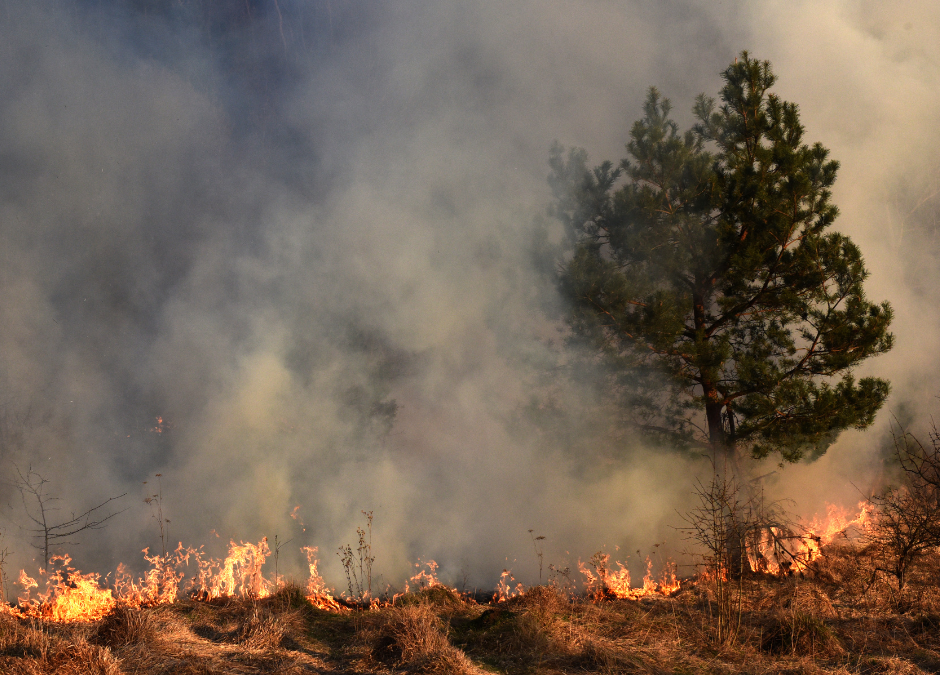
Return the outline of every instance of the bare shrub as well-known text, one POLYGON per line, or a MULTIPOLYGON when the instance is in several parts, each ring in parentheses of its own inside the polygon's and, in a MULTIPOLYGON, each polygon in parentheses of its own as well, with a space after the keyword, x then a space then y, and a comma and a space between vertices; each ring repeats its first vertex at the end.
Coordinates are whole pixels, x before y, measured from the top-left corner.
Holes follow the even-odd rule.
POLYGON ((940 431, 934 423, 929 435, 930 442, 928 446, 924 445, 914 435, 905 432, 895 436, 895 444, 896 456, 910 483, 914 489, 923 494, 935 504, 940 498, 940 431))
POLYGON ((54 544, 70 544, 68 538, 88 530, 96 530, 104 528, 107 522, 127 509, 105 514, 105 507, 111 503, 124 497, 126 493, 111 497, 78 515, 73 512, 69 519, 52 522, 60 519, 54 515, 61 509, 54 505, 59 499, 49 495, 47 486, 49 481, 30 466, 25 473, 15 466, 17 476, 14 480, 14 485, 20 493, 25 513, 36 527, 25 528, 39 542, 33 546, 42 551, 44 567, 50 566, 51 548, 54 544))
POLYGON ((567 597, 573 597, 577 591, 577 585, 571 575, 571 570, 569 566, 561 567, 553 564, 549 564, 549 584, 567 597))
POLYGON ((348 544, 339 548, 338 554, 345 572, 348 584, 349 598, 361 601, 369 600, 372 596, 372 568, 375 558, 372 554, 372 525, 373 515, 372 511, 361 511, 367 520, 366 529, 357 526, 358 545, 355 550, 348 544))
POLYGON ((940 436, 935 426, 930 434, 930 443, 926 446, 910 433, 896 434, 894 438, 895 457, 902 470, 900 485, 892 486, 869 498, 875 513, 872 525, 864 532, 863 541, 872 550, 875 560, 875 574, 882 573, 894 579, 896 586, 895 602, 900 606, 908 604, 905 598, 905 590, 912 567, 940 545, 940 436))
POLYGON ((918 559, 940 544, 935 533, 935 520, 940 514, 934 513, 928 504, 906 486, 889 488, 869 499, 876 509, 875 523, 863 534, 863 542, 875 548, 877 570, 895 578, 899 591, 903 591, 910 568, 918 559))
POLYGON ((702 550, 697 553, 705 570, 705 576, 714 586, 714 606, 713 621, 716 641, 720 644, 733 644, 740 630, 743 607, 742 577, 741 572, 746 562, 746 547, 747 533, 753 526, 753 501, 742 497, 740 486, 734 477, 721 475, 715 470, 709 483, 697 482, 694 490, 699 505, 682 516, 688 525, 683 530, 687 539, 701 546, 702 550))

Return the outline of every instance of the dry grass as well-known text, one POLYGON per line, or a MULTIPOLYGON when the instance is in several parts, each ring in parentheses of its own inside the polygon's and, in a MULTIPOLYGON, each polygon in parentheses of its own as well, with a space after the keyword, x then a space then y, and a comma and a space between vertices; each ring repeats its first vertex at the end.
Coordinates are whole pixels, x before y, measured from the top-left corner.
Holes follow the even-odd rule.
POLYGON ((411 672, 461 675, 478 671, 464 652, 452 645, 447 634, 448 628, 431 603, 422 602, 387 609, 374 614, 363 634, 369 644, 366 663, 373 661, 411 672))
POLYGON ((200 674, 231 673, 482 673, 671 673, 895 675, 940 672, 940 554, 933 552, 917 564, 903 593, 875 568, 870 553, 845 544, 831 547, 806 578, 749 577, 740 585, 744 598, 740 632, 735 644, 718 644, 713 626, 714 591, 707 582, 687 583, 675 597, 591 602, 543 585, 500 605, 478 604, 444 587, 429 588, 398 599, 394 605, 377 610, 331 613, 313 608, 294 587, 262 600, 184 601, 152 608, 118 608, 98 623, 64 625, 0 615, 0 673, 200 674))
POLYGON ((116 659, 110 651, 88 641, 89 627, 85 625, 58 626, 35 620, 20 620, 3 615, 0 619, 0 672, 16 675, 74 674, 107 675, 116 675, 121 672, 116 659))

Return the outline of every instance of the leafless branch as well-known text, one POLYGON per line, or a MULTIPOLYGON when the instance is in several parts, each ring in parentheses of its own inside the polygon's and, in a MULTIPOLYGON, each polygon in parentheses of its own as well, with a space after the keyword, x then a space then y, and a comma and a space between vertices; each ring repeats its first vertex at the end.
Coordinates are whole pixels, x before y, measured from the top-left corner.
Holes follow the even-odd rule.
POLYGON ((14 483, 20 493, 26 515, 37 527, 24 529, 33 533, 34 539, 41 540, 41 544, 33 544, 43 552, 44 565, 48 567, 50 556, 50 546, 57 543, 75 543, 62 541, 83 531, 102 529, 108 521, 127 509, 104 514, 101 510, 109 504, 124 497, 126 493, 108 498, 99 504, 77 515, 73 512, 70 518, 56 524, 50 516, 61 509, 50 505, 60 500, 49 495, 46 490, 49 481, 30 466, 25 473, 19 467, 15 467, 17 478, 14 483))

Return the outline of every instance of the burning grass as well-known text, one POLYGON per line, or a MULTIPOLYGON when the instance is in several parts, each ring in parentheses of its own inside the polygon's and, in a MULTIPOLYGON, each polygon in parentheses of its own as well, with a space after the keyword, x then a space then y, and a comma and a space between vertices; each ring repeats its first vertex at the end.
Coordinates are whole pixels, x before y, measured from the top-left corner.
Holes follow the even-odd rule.
POLYGON ((217 597, 184 593, 170 602, 133 607, 116 596, 108 613, 85 621, 60 621, 54 613, 9 611, 0 615, 0 673, 302 673, 306 672, 537 673, 915 673, 940 671, 940 587, 936 584, 940 555, 935 551, 919 561, 905 589, 905 610, 901 612, 889 576, 873 574, 875 552, 845 541, 823 546, 805 573, 785 577, 755 573, 736 582, 742 596, 741 628, 733 645, 717 644, 713 634, 714 579, 687 579, 670 595, 655 593, 637 597, 595 592, 572 594, 552 585, 534 587, 506 600, 474 601, 430 576, 414 589, 381 603, 335 603, 339 607, 321 608, 307 587, 288 585, 261 597, 245 594, 217 597))
POLYGON ((421 562, 401 593, 375 599, 360 582, 356 597, 334 596, 318 573, 317 549, 307 549, 310 577, 304 585, 275 584, 261 572, 269 550, 266 542, 232 544, 227 559, 207 559, 197 550, 182 548, 164 556, 145 555, 152 569, 137 579, 121 568, 109 588, 98 577, 74 571, 67 558, 57 558, 40 583, 22 573, 20 603, 0 611, 0 673, 360 673, 571 673, 940 673, 940 551, 933 549, 913 558, 903 584, 890 572, 876 538, 846 535, 847 527, 864 528, 865 512, 858 518, 832 513, 826 527, 802 538, 772 530, 746 552, 757 571, 737 577, 715 572, 679 581, 674 566, 655 573, 650 565, 640 586, 632 587, 626 567, 600 552, 580 567, 583 581, 576 591, 566 575, 565 583, 524 588, 504 572, 492 597, 463 595, 439 580, 434 561, 421 562), (735 598, 736 628, 731 640, 719 635, 716 619, 720 597, 731 590, 735 598))

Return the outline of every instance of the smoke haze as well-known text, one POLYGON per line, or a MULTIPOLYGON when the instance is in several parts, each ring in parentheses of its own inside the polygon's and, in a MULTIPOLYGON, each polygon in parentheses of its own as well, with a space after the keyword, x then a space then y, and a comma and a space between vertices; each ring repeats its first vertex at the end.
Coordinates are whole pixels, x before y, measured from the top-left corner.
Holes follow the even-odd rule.
MULTIPOLYGON (((743 48, 774 64, 780 95, 799 104, 808 142, 821 141, 842 164, 833 199, 842 212, 835 226, 851 235, 867 257, 870 298, 892 301, 896 349, 864 367, 893 381, 893 395, 872 431, 847 433, 819 462, 784 468, 770 480, 809 514, 831 500, 850 503, 878 479, 890 415, 915 426, 930 418, 938 388, 937 236, 940 231, 940 7, 931 2, 647 2, 379 3, 336 0, 0 2, 0 456, 3 478, 30 465, 46 477, 64 515, 125 492, 125 512, 69 550, 80 566, 104 572, 160 545, 157 526, 143 499, 161 488, 171 539, 221 552, 228 540, 293 539, 281 555, 301 575, 300 545, 320 546, 330 584, 342 584, 335 547, 353 541, 364 510, 374 512, 376 569, 397 585, 417 558, 439 560, 445 578, 487 585, 508 565, 525 582, 537 581, 538 565, 528 530, 545 537, 545 563, 570 564, 604 546, 646 553, 666 539, 674 555, 684 546, 674 529, 697 467, 678 456, 658 456, 605 431, 608 421, 578 386, 554 374, 566 361, 554 290, 536 251, 537 222, 549 202, 547 156, 552 140, 586 148, 594 162, 618 158, 651 84, 671 99, 680 125, 688 126, 695 94, 717 95, 721 72, 743 48), (565 427, 537 422, 555 411, 564 408, 565 427)), ((14 567, 34 564, 19 492, 3 483, 3 536, 14 567)))

